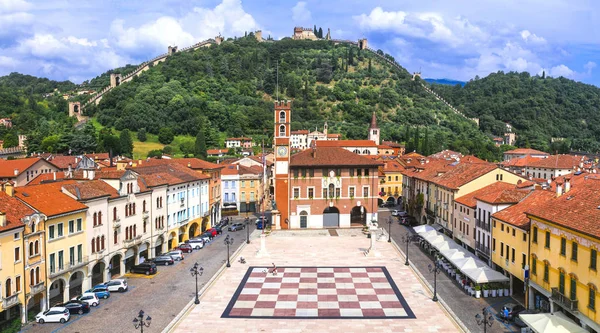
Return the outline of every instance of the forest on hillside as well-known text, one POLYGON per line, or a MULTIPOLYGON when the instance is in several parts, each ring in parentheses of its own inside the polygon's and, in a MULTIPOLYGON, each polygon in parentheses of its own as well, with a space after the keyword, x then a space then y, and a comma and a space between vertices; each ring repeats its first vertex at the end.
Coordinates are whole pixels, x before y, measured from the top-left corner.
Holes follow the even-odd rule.
POLYGON ((517 135, 517 146, 539 149, 544 151, 564 153, 572 150, 594 152, 600 151, 600 91, 597 87, 561 77, 557 78, 546 77, 544 73, 540 76, 532 76, 527 73, 511 73, 496 72, 484 78, 471 80, 463 88, 459 85, 451 86, 435 84, 431 87, 456 107, 470 117, 480 117, 480 126, 483 131, 500 137, 505 129, 505 123, 510 123, 517 135), (551 138, 560 138, 553 142, 551 138))

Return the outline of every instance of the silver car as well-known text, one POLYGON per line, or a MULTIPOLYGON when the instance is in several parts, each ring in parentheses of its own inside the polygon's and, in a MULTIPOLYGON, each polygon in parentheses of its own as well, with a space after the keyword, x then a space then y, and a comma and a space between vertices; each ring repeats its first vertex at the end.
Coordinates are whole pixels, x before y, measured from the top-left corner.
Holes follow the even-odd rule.
POLYGON ((174 250, 164 254, 170 256, 174 259, 173 260, 179 261, 184 259, 183 252, 180 250, 174 250))

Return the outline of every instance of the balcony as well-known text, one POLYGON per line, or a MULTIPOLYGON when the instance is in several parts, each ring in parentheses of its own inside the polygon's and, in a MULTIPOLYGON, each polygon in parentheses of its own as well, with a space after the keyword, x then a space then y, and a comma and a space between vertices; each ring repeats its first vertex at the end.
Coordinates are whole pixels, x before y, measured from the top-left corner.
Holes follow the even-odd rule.
POLYGON ((82 258, 78 259, 76 259, 72 262, 70 262, 68 263, 69 269, 74 269, 80 267, 89 263, 89 257, 87 256, 83 256, 82 258))
POLYGON ((116 229, 120 228, 121 225, 120 220, 121 219, 116 219, 118 220, 114 220, 113 223, 113 228, 116 229))
POLYGON ((19 301, 18 294, 13 295, 5 298, 4 297, 2 303, 3 309, 6 309, 15 305, 19 303, 19 301))
POLYGON ((53 278, 62 274, 68 271, 67 267, 66 267, 63 265, 56 267, 51 267, 49 277, 52 278, 53 278))
POLYGON ((44 291, 45 289, 44 281, 35 285, 31 285, 30 288, 30 294, 33 295, 44 291))
POLYGON ((475 246, 476 250, 487 256, 489 256, 490 252, 490 248, 481 243, 476 243, 475 246))
POLYGON ((572 312, 578 312, 578 300, 573 300, 561 293, 557 287, 553 287, 555 288, 551 288, 552 292, 552 294, 551 299, 559 305, 564 308, 572 312))
POLYGON ((143 213, 142 211, 142 215, 143 219, 145 219, 149 218, 149 213, 148 211, 144 211, 143 213))
POLYGON ((476 221, 476 227, 483 229, 489 232, 490 230, 490 223, 488 222, 482 221, 478 219, 476 221))

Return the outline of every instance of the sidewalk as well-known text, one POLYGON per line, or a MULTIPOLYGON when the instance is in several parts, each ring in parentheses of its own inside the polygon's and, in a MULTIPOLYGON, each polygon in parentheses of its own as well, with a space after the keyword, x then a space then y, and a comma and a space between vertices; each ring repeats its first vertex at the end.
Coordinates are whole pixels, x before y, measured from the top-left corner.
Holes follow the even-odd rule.
MULTIPOLYGON (((471 332, 479 332, 483 331, 483 327, 478 325, 475 316, 476 314, 481 313, 484 308, 489 307, 493 314, 497 314, 501 308, 505 303, 516 302, 510 297, 483 298, 477 299, 464 293, 460 288, 455 279, 451 279, 446 273, 440 272, 437 276, 437 288, 438 298, 443 299, 456 315, 471 332)), ((416 242, 409 245, 409 261, 413 268, 419 271, 433 287, 434 281, 433 273, 429 272, 428 265, 433 264, 433 258, 427 253, 422 250, 416 242)), ((492 327, 487 327, 487 332, 494 333, 516 333, 521 331, 514 326, 508 326, 500 321, 494 320, 492 327)), ((392 231, 392 237, 396 243, 400 246, 402 253, 406 248, 406 244, 401 242, 404 235, 408 232, 414 234, 412 230, 404 226, 393 226, 397 229, 392 231)))

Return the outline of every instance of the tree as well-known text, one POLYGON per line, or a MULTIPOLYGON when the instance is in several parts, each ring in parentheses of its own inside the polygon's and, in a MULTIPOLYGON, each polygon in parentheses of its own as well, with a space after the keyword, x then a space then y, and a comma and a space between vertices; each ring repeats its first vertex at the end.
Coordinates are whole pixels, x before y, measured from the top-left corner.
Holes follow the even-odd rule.
POLYGON ((162 159, 163 152, 160 150, 151 150, 150 152, 149 150, 147 157, 150 158, 155 158, 155 157, 160 159, 161 157, 162 159))
POLYGON ((195 142, 195 155, 196 157, 205 159, 207 156, 207 149, 205 139, 204 132, 202 129, 198 131, 195 142))
POLYGON ((369 58, 368 67, 368 73, 371 74, 372 70, 372 60, 373 59, 369 58))
POLYGON ((171 128, 169 127, 164 127, 159 130, 158 138, 159 142, 166 145, 171 143, 174 139, 174 134, 171 128))
POLYGON ((318 36, 318 32, 316 26, 316 25, 315 23, 313 30, 314 35, 317 36, 318 36))
POLYGON ((319 27, 318 32, 318 36, 319 38, 323 38, 323 31, 321 27, 319 27))
POLYGON ((4 143, 3 142, 3 147, 6 148, 17 147, 19 143, 18 136, 16 132, 17 131, 10 131, 5 134, 5 135, 3 139, 4 143))
POLYGON ((119 142, 121 154, 122 154, 129 157, 133 157, 133 148, 134 148, 132 139, 129 130, 125 129, 120 133, 119 140, 119 142))
POLYGON ((147 140, 147 136, 146 129, 144 128, 142 128, 138 131, 137 136, 138 140, 142 142, 145 142, 147 140))
POLYGON ((429 131, 427 127, 425 129, 425 134, 424 139, 422 143, 422 148, 421 148, 423 156, 427 156, 431 154, 430 150, 429 141, 429 131))

